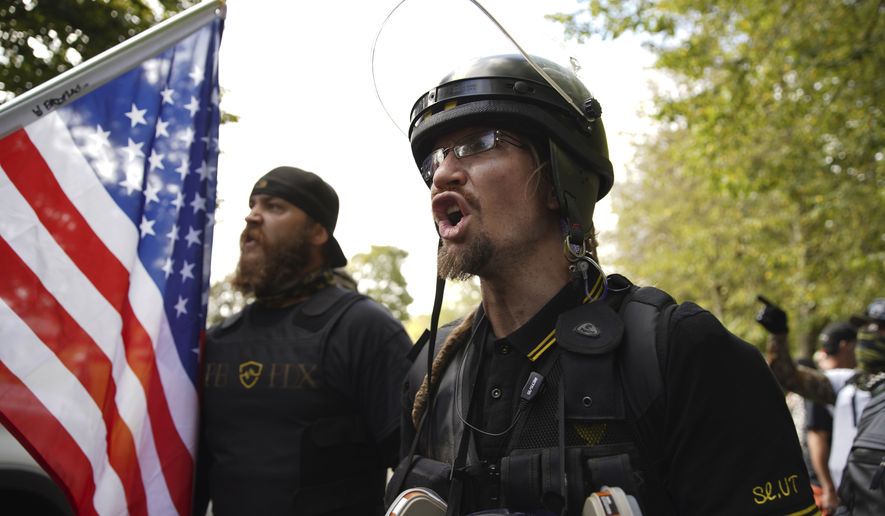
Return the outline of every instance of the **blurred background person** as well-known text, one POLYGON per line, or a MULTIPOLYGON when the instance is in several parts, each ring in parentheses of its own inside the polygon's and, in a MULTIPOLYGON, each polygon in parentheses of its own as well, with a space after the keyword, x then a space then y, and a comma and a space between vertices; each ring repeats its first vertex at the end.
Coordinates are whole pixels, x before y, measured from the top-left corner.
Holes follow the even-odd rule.
MULTIPOLYGON (((833 406, 810 400, 806 400, 804 429, 807 455, 811 468, 809 472, 816 501, 824 516, 832 513, 838 505, 836 490, 839 480, 832 477, 829 467, 829 463, 833 428, 833 406)), ((855 349, 857 334, 856 328, 847 322, 836 322, 828 325, 822 330, 819 337, 821 357, 817 364, 837 391, 836 381, 842 384, 854 374, 853 370, 856 364, 855 349)), ((798 362, 802 364, 801 358, 798 362)))
MULTIPOLYGON (((832 405, 832 428, 827 466, 834 490, 840 495, 822 492, 822 503, 831 510, 844 501, 841 486, 844 471, 857 434, 859 421, 875 390, 885 383, 885 298, 877 299, 870 303, 862 315, 852 316, 849 325, 857 329, 856 344, 845 343, 844 348, 853 348, 856 363, 854 368, 837 368, 821 371, 799 365, 791 358, 787 344, 788 325, 786 313, 768 300, 759 298, 766 304, 757 316, 757 321, 770 332, 766 356, 772 370, 784 389, 797 393, 816 402, 832 405)), ((851 364, 850 360, 846 362, 838 362, 838 348, 832 364, 851 364)), ((859 486, 869 489, 869 481, 863 486, 855 480, 855 489, 859 486)))

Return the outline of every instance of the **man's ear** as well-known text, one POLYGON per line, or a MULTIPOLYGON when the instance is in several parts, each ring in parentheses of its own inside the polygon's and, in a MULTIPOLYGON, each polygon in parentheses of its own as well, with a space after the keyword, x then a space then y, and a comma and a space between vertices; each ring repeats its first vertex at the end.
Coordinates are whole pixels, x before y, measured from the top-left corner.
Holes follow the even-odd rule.
POLYGON ((547 207, 552 210, 560 210, 560 204, 558 199, 556 195, 555 188, 550 186, 547 197, 546 202, 547 207))
POLYGON ((320 224, 315 222, 312 229, 311 233, 310 238, 311 243, 315 246, 322 247, 328 242, 330 237, 329 233, 325 227, 320 224))

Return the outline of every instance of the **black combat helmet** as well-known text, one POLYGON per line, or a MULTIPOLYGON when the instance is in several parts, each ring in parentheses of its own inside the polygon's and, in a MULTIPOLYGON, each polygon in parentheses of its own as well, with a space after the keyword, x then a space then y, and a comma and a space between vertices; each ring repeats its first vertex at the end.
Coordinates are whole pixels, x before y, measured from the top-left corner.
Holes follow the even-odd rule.
POLYGON ((565 99, 522 55, 513 54, 479 58, 446 76, 437 87, 422 95, 412 108, 409 135, 414 159, 419 166, 431 151, 435 138, 463 127, 478 125, 509 129, 526 136, 531 140, 547 144, 554 188, 564 217, 573 236, 578 228, 585 239, 590 235, 595 202, 607 194, 613 184, 613 170, 609 160, 605 134, 601 118, 601 107, 573 71, 546 59, 533 57, 535 62, 570 99, 565 99))

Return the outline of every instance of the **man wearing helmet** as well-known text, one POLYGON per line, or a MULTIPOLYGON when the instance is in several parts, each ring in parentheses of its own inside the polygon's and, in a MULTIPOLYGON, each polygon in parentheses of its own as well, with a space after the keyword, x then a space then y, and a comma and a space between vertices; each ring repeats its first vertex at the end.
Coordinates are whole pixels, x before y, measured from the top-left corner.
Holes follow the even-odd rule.
POLYGON ((478 59, 450 75, 415 103, 409 133, 414 158, 430 190, 432 212, 441 240, 438 261, 439 276, 456 279, 479 276, 483 303, 463 319, 441 329, 415 362, 406 380, 402 460, 388 486, 388 502, 405 488, 430 487, 447 501, 450 515, 497 508, 536 513, 581 514, 588 497, 605 487, 622 489, 620 514, 637 514, 816 514, 798 442, 781 393, 758 350, 729 333, 712 315, 691 303, 677 304, 661 290, 635 287, 623 276, 603 274, 596 256, 592 215, 595 202, 611 189, 613 175, 598 103, 569 69, 535 58, 540 72, 521 56, 507 55, 478 59))

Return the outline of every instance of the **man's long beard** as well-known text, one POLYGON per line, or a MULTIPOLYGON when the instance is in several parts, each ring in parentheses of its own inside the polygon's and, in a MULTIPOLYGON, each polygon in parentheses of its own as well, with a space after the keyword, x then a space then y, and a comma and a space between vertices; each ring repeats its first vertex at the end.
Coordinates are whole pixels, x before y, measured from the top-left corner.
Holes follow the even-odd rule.
MULTIPOLYGON (((310 249, 306 231, 293 234, 289 241, 272 244, 262 238, 259 231, 258 245, 262 247, 263 253, 258 257, 247 257, 241 254, 235 276, 232 282, 233 287, 247 295, 254 294, 258 298, 266 297, 275 294, 284 289, 302 276, 305 268, 309 261, 309 253, 310 249)), ((241 235, 241 249, 247 232, 248 228, 241 235)))
POLYGON ((458 280, 466 280, 475 275, 480 275, 490 262, 494 251, 492 242, 487 233, 480 232, 459 253, 443 245, 438 249, 438 275, 443 278, 458 280))

